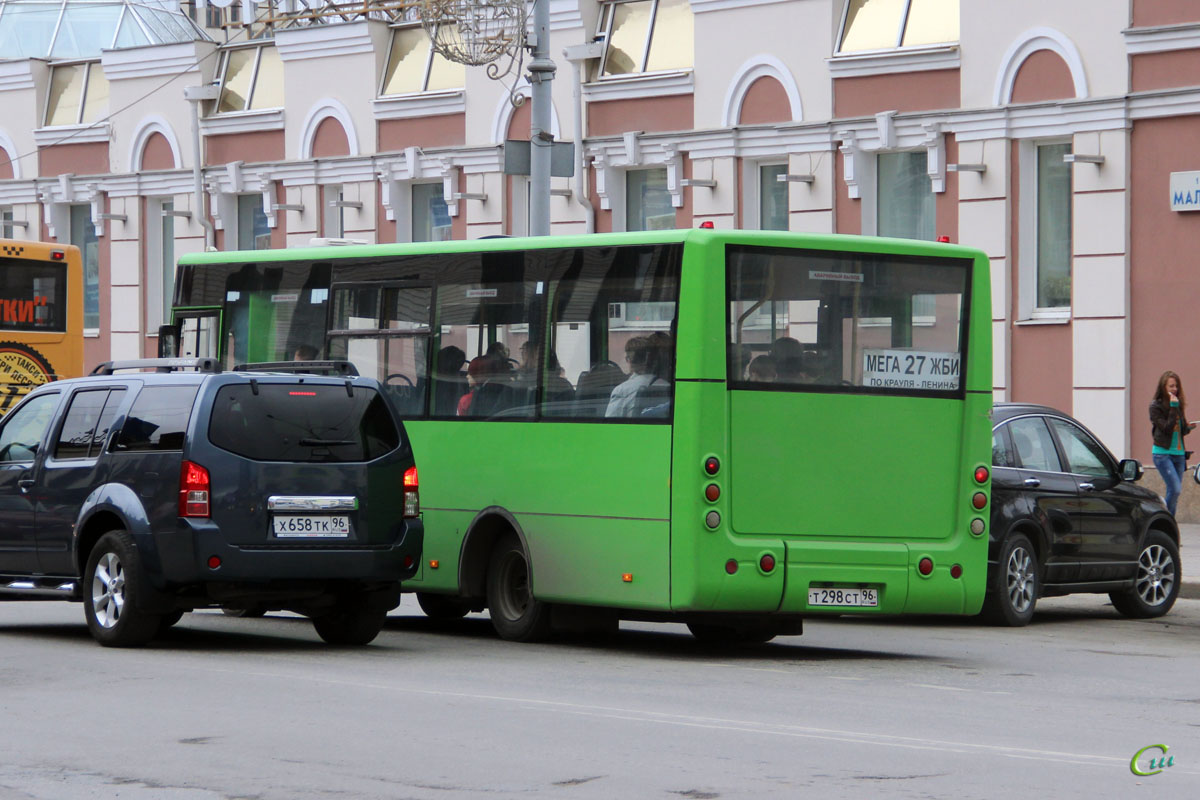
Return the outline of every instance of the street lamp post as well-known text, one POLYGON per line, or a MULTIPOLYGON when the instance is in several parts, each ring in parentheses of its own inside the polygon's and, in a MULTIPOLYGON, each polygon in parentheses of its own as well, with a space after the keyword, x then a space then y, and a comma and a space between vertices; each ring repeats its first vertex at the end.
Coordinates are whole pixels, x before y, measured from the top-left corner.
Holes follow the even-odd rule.
POLYGON ((532 236, 544 236, 550 233, 550 200, 551 157, 553 141, 551 126, 551 88, 556 69, 554 62, 549 57, 549 0, 534 0, 534 13, 532 59, 529 65, 529 79, 531 86, 530 182, 531 186, 529 229, 532 236))

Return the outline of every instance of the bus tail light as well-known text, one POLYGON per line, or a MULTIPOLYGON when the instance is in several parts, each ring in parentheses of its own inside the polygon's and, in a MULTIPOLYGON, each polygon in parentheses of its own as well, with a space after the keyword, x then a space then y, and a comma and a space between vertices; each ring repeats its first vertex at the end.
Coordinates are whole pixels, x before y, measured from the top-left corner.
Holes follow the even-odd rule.
POLYGON ((403 509, 403 517, 412 518, 418 517, 420 512, 419 499, 419 484, 417 467, 411 466, 405 472, 403 478, 403 490, 404 494, 403 509))
POLYGON ((927 557, 920 558, 918 565, 918 571, 923 576, 929 576, 933 571, 934 566, 931 558, 927 557))
POLYGON ((974 473, 974 478, 977 483, 981 484, 986 483, 989 477, 989 470, 983 466, 978 466, 974 473))
POLYGON ((950 574, 952 578, 957 579, 961 577, 963 572, 963 568, 958 564, 954 564, 950 570, 950 574))
POLYGON ((710 502, 714 502, 718 500, 720 496, 720 487, 716 484, 709 484, 705 489, 705 498, 710 502))
POLYGON ((210 516, 210 480, 208 470, 202 466, 190 461, 184 460, 181 465, 179 493, 179 517, 206 518, 210 516))
POLYGON ((982 510, 987 504, 987 496, 982 492, 976 492, 972 498, 972 504, 975 509, 982 510))
POLYGON ((772 572, 776 565, 776 561, 773 555, 768 553, 761 556, 759 564, 760 568, 764 573, 768 573, 772 572))
POLYGON ((50 254, 50 259, 53 261, 61 261, 65 260, 65 251, 57 250, 52 250, 50 254))
POLYGON ((738 562, 734 559, 729 559, 725 564, 725 571, 731 575, 735 574, 738 570, 738 562))
POLYGON ((715 457, 709 457, 705 460, 704 467, 705 472, 709 475, 716 475, 720 468, 720 461, 715 457))

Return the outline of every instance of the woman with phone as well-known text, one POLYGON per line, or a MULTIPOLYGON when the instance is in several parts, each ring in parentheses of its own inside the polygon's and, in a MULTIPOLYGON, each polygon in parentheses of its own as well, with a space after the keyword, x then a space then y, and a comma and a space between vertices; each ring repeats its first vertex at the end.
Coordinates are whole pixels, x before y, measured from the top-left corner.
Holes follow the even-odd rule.
POLYGON ((1149 409, 1153 440, 1152 457, 1165 485, 1165 503, 1174 516, 1181 489, 1183 473, 1186 469, 1186 454, 1184 438, 1196 425, 1187 421, 1185 411, 1186 402, 1181 380, 1175 372, 1168 370, 1161 374, 1154 397, 1149 409))

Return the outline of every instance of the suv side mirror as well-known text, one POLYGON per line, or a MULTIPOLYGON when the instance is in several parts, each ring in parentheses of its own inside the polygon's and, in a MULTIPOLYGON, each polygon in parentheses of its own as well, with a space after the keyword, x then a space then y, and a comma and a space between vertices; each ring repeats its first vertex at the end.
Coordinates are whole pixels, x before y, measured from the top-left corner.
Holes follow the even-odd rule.
POLYGON ((1141 479, 1144 473, 1144 469, 1141 463, 1135 459, 1122 459, 1119 463, 1119 470, 1122 480, 1129 482, 1135 482, 1141 479))

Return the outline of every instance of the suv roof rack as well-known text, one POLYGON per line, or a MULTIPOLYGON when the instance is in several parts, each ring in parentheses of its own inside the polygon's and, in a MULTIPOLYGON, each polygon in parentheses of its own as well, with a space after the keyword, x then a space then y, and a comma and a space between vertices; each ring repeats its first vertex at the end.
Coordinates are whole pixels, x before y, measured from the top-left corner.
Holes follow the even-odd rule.
POLYGON ((178 371, 191 370, 208 373, 219 373, 223 371, 222 367, 218 359, 210 357, 200 357, 196 358, 158 358, 138 359, 102 362, 93 369, 91 375, 110 375, 119 370, 146 369, 153 369, 157 372, 166 373, 178 371))
POLYGON ((309 374, 328 375, 344 377, 357 377, 360 373, 352 362, 341 360, 311 360, 307 361, 291 361, 257 362, 234 365, 233 371, 238 372, 252 371, 279 372, 297 374, 309 374))

